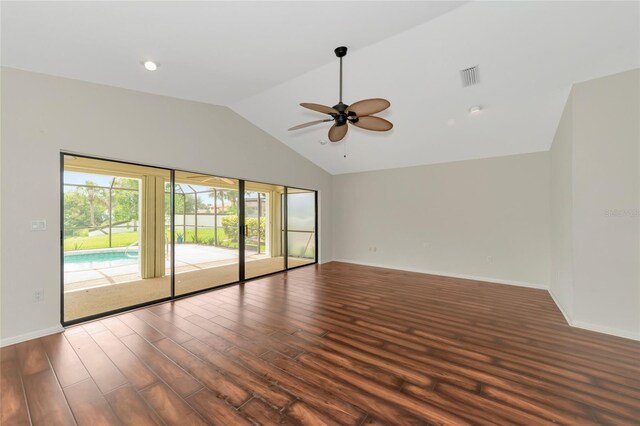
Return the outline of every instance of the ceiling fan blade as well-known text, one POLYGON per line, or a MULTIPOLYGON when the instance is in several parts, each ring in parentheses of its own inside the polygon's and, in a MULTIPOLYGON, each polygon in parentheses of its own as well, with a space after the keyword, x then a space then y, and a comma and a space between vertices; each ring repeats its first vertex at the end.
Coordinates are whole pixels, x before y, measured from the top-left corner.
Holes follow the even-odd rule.
POLYGON ((337 142, 343 139, 347 133, 348 129, 348 125, 344 124, 339 126, 335 123, 330 129, 328 135, 330 141, 333 142, 337 142))
POLYGON ((300 105, 305 108, 315 111, 328 114, 339 114, 339 112, 335 109, 334 108, 319 104, 311 103, 301 103, 300 105))
POLYGON ((327 119, 323 120, 318 120, 298 125, 288 129, 289 131, 296 130, 304 128, 315 125, 321 123, 326 122, 333 121, 333 119, 327 119))
POLYGON ((390 106, 390 102, 385 99, 379 98, 373 98, 359 101, 352 104, 347 108, 346 112, 353 112, 360 117, 375 114, 382 111, 386 109, 390 106))
POLYGON ((351 121, 352 124, 356 126, 367 130, 378 131, 387 131, 393 129, 393 124, 386 120, 378 117, 372 116, 364 116, 358 118, 358 122, 351 121))

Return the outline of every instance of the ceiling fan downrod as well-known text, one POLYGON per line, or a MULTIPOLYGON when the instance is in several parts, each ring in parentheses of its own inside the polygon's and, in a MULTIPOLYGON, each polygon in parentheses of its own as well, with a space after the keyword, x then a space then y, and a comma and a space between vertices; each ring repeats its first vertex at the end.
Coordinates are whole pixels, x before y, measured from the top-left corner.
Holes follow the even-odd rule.
POLYGON ((339 67, 340 71, 339 78, 340 83, 339 84, 339 103, 342 104, 342 92, 343 71, 342 73, 343 67, 343 63, 342 59, 347 53, 347 47, 343 46, 339 46, 341 47, 337 47, 334 51, 340 62, 339 67))

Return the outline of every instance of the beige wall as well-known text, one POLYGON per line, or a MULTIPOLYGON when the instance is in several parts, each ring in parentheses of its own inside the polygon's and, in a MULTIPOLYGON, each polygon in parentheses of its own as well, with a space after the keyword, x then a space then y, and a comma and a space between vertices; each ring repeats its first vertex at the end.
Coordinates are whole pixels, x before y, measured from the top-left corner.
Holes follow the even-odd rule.
POLYGON ((59 213, 59 152, 63 150, 103 157, 294 186, 320 190, 320 260, 331 260, 331 176, 327 173, 227 108, 137 92, 16 70, 2 68, 1 188, 2 198, 1 223, 2 240, 1 271, 1 337, 3 343, 57 329, 60 320, 59 213), (48 228, 43 232, 30 232, 30 221, 34 219, 46 219, 48 228), (32 293, 39 288, 44 290, 44 302, 34 302, 32 293))
POLYGON ((640 69, 577 84, 573 88, 574 232, 574 296, 573 321, 577 325, 640 338, 640 278, 638 271, 640 218, 638 214, 640 207, 639 191, 640 183, 638 152, 640 145, 640 69))
POLYGON ((572 94, 570 93, 558 126, 550 152, 550 212, 550 292, 567 318, 571 318, 573 311, 573 163, 572 159, 573 151, 572 146, 573 140, 572 101, 572 94))
POLYGON ((640 219, 636 213, 640 206, 640 69, 574 85, 549 152, 332 176, 226 108, 4 68, 2 72, 1 223, 1 336, 3 344, 54 330, 59 327, 59 151, 64 150, 96 156, 320 190, 320 261, 340 260, 500 282, 548 288, 573 325, 636 338, 640 337, 640 219), (29 228, 32 219, 47 219, 48 231, 32 233, 29 228), (44 302, 33 302, 34 290, 44 289, 44 302))
POLYGON ((561 259, 552 273, 551 290, 574 326, 640 339, 640 153, 640 70, 636 69, 574 85, 551 150, 552 178, 552 244, 572 254, 563 258, 552 253, 554 259, 561 259), (553 227, 556 223, 568 231, 555 235, 553 227), (561 275, 568 271, 572 271, 572 275, 561 275), (560 278, 553 272, 560 272, 560 278))
POLYGON ((341 260, 419 271, 541 287, 546 288, 549 280, 549 173, 548 152, 494 158, 334 176, 333 188, 334 214, 334 258, 341 260))

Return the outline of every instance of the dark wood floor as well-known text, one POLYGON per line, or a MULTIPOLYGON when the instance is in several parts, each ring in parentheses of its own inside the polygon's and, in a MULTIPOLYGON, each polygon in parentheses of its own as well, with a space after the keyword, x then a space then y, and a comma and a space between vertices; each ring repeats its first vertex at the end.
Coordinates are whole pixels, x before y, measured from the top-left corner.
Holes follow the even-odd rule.
POLYGON ((179 425, 308 424, 314 425, 449 424, 534 425, 543 424, 640 424, 640 342, 569 328, 546 291, 336 263, 304 268, 239 285, 69 328, 64 332, 1 349, 1 425, 35 424, 130 425, 164 424, 179 425))

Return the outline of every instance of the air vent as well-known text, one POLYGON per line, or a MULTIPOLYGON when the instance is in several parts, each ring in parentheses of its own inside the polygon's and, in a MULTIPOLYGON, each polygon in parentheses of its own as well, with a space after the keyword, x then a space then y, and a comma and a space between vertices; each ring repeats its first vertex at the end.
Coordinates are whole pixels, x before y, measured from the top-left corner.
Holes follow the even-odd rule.
POLYGON ((478 65, 461 70, 460 71, 462 86, 466 87, 478 84, 479 80, 479 74, 478 65))

